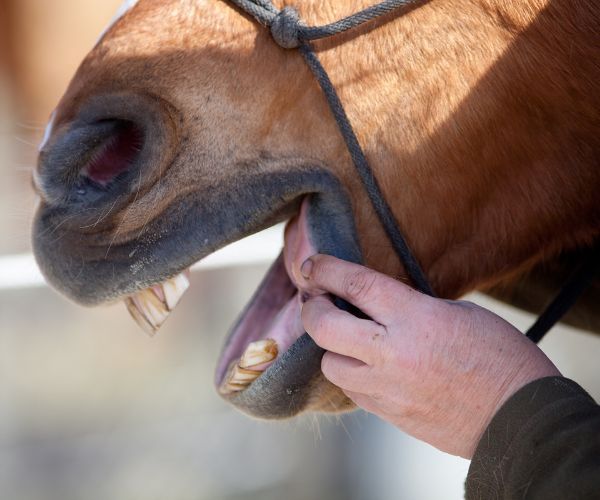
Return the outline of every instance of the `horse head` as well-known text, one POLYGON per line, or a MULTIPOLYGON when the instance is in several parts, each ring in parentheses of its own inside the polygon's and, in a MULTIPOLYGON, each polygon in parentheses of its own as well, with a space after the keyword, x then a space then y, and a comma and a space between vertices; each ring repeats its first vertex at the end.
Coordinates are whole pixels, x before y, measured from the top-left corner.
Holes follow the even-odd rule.
MULTIPOLYGON (((269 32, 224 0, 141 0, 130 4, 85 58, 51 118, 33 179, 41 199, 33 229, 34 252, 48 281, 78 304, 93 305, 121 299, 149 331, 159 326, 187 287, 186 270, 194 263, 224 245, 282 221, 288 221, 283 250, 229 336, 217 369, 216 382, 222 394, 241 410, 260 417, 283 418, 305 410, 340 411, 353 407, 350 401, 320 374, 320 351, 304 333, 299 318, 302 296, 295 279, 303 259, 317 250, 366 265, 405 280, 403 267, 391 248, 360 181, 322 93, 299 53, 276 46, 269 32)), ((563 1, 532 1, 518 7, 494 0, 477 0, 460 6, 449 0, 441 0, 390 15, 385 20, 314 45, 337 88, 385 196, 435 291, 449 298, 503 281, 548 257, 593 243, 600 231, 597 197, 599 136, 597 127, 600 72, 594 63, 593 20, 599 20, 600 9, 592 3, 573 5, 563 1)), ((366 2, 312 0, 298 5, 299 16, 309 24, 322 24, 352 13, 366 2)))

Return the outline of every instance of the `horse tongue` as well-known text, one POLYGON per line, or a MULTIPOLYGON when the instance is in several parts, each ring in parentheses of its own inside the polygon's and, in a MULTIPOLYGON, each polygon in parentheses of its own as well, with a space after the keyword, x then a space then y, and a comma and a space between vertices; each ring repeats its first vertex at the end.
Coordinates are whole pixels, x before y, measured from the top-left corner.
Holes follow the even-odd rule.
POLYGON ((143 330, 150 335, 153 336, 164 322, 175 307, 189 286, 188 271, 181 273, 173 278, 167 280, 162 283, 140 291, 125 299, 125 304, 129 312, 134 319, 143 330))

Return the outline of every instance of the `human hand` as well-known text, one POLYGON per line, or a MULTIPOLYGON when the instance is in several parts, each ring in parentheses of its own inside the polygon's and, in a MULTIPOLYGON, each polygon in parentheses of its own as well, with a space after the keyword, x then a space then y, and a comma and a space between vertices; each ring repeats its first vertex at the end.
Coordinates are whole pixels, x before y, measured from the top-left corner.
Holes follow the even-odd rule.
POLYGON ((435 299, 420 293, 392 278, 364 267, 324 255, 315 255, 302 264, 303 287, 311 297, 302 307, 302 321, 306 330, 319 346, 327 350, 322 361, 322 370, 326 378, 342 389, 347 396, 360 407, 375 414, 413 436, 431 444, 440 450, 467 458, 471 457, 483 432, 498 409, 515 392, 528 383, 542 377, 560 375, 558 370, 539 348, 511 325, 496 315, 470 302, 435 299), (372 320, 360 319, 335 307, 326 292, 343 298, 370 316, 372 320))

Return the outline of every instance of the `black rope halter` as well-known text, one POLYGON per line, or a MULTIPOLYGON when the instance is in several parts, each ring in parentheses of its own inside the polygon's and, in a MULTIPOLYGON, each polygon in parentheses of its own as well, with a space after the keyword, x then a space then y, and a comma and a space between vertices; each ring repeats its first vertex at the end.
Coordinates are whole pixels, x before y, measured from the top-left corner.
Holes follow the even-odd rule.
MULTIPOLYGON (((300 19, 296 10, 288 6, 278 10, 270 0, 228 0, 263 25, 270 29, 274 41, 283 48, 290 49, 297 48, 303 56, 325 95, 329 106, 345 142, 356 170, 359 175, 373 207, 395 251, 402 263, 408 276, 418 290, 431 296, 435 296, 433 290, 417 260, 408 245, 371 169, 337 93, 333 85, 309 41, 330 37, 351 29, 403 7, 420 3, 424 0, 386 0, 340 20, 323 26, 306 26, 300 19)), ((592 251, 565 284, 557 296, 528 331, 527 336, 536 342, 562 317, 591 283, 598 266, 597 252, 592 251)))

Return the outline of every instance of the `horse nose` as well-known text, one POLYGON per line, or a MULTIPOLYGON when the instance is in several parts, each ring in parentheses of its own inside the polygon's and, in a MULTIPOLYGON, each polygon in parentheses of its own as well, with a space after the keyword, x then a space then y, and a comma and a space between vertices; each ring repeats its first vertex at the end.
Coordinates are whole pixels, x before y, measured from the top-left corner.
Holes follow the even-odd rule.
POLYGON ((41 150, 38 165, 38 186, 45 201, 51 204, 59 204, 67 202, 74 197, 96 192, 96 194, 107 193, 114 184, 126 180, 129 170, 134 167, 144 145, 144 131, 142 126, 134 121, 117 118, 105 118, 88 122, 77 120, 63 128, 56 139, 41 150))

